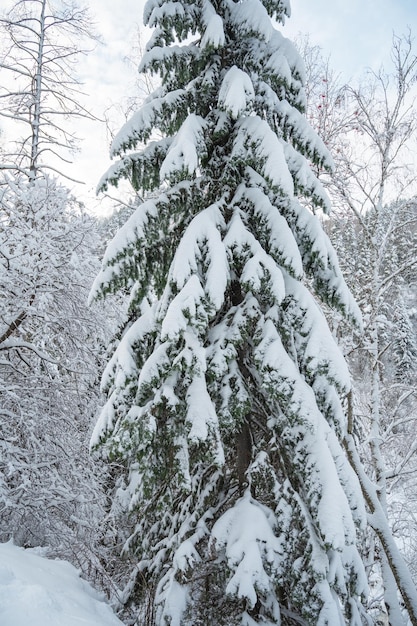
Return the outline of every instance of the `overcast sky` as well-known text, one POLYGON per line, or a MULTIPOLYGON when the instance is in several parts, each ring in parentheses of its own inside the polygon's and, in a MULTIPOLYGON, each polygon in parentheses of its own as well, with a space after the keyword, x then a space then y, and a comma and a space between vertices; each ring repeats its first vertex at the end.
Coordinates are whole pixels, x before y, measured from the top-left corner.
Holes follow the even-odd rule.
POLYGON ((326 56, 330 54, 334 69, 343 73, 346 80, 350 79, 368 67, 378 69, 382 63, 387 64, 389 60, 390 48, 393 34, 404 35, 409 27, 417 37, 417 0, 291 0, 292 16, 287 22, 285 33, 290 37, 299 32, 311 34, 312 42, 319 45, 324 49, 326 56))
MULTIPOLYGON (((284 34, 291 38, 300 33, 310 35, 311 43, 322 46, 325 57, 330 55, 331 65, 346 80, 350 80, 362 74, 368 66, 377 70, 383 62, 388 67, 391 42, 393 33, 400 35, 406 33, 408 28, 417 36, 417 0, 291 0, 292 15, 285 25, 284 34)), ((92 94, 90 102, 100 116, 105 109, 121 101, 124 97, 134 94, 136 73, 132 67, 138 62, 138 53, 134 48, 137 38, 136 33, 142 25, 143 0, 90 0, 89 4, 104 42, 80 65, 86 91, 92 94), (133 65, 127 61, 128 56, 133 61, 133 65)), ((86 130, 89 136, 83 143, 83 149, 78 161, 78 168, 87 179, 86 192, 91 195, 98 180, 108 165, 108 137, 102 132, 86 130)), ((115 109, 111 107, 109 114, 115 128, 123 122, 115 109)), ((149 32, 144 31, 142 37, 144 45, 149 37, 149 32)))

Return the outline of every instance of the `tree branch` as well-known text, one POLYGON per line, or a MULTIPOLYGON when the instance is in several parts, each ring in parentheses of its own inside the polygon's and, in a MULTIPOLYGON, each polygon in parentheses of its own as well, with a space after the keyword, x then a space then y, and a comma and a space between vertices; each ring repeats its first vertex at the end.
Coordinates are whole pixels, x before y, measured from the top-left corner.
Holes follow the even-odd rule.
MULTIPOLYGON (((21 325, 27 317, 27 311, 21 311, 21 313, 14 319, 0 338, 0 345, 4 343, 21 325)), ((32 294, 29 299, 29 306, 31 306, 35 298, 35 294, 32 294)))

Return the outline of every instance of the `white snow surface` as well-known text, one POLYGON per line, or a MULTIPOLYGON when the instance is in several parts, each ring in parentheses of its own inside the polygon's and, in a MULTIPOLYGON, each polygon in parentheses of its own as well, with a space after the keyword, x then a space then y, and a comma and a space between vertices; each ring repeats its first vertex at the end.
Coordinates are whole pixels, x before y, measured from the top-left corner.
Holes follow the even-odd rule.
POLYGON ((203 3, 203 9, 202 13, 206 28, 200 44, 202 49, 210 45, 216 48, 223 46, 225 42, 225 37, 222 17, 218 15, 211 2, 207 1, 203 3))
POLYGON ((253 150, 252 156, 255 161, 259 161, 260 173, 274 185, 281 189, 284 195, 292 197, 294 194, 294 188, 293 179, 288 167, 284 153, 284 142, 280 141, 267 122, 258 116, 251 116, 249 117, 244 117, 237 123, 238 131, 233 147, 232 158, 242 158, 247 160, 248 154, 253 150))
POLYGON ((252 499, 248 490, 232 508, 227 510, 215 524, 213 528, 211 537, 212 547, 219 551, 223 549, 229 566, 233 574, 228 583, 226 593, 241 598, 246 598, 251 608, 256 605, 258 593, 267 595, 270 591, 271 582, 264 566, 266 562, 273 571, 278 565, 282 551, 281 542, 275 535, 272 529, 276 520, 271 510, 252 499))
POLYGON ((222 305, 229 275, 229 269, 226 250, 221 240, 220 229, 225 227, 224 219, 217 205, 212 205, 194 217, 189 225, 177 248, 171 267, 169 280, 176 284, 179 289, 183 289, 186 283, 194 273, 198 272, 198 265, 203 256, 209 257, 210 261, 205 273, 205 292, 218 311, 222 305), (209 251, 207 255, 203 252, 205 247, 209 251))
POLYGON ((160 177, 161 181, 166 178, 168 178, 179 170, 183 169, 188 171, 189 174, 193 174, 196 170, 199 163, 198 150, 202 145, 204 140, 203 135, 206 125, 205 120, 199 116, 194 114, 190 114, 183 123, 169 149, 166 157, 160 168, 160 177))
POLYGON ((220 107, 228 111, 235 120, 244 112, 248 109, 249 105, 255 98, 255 91, 251 80, 248 74, 234 65, 228 71, 224 77, 219 93, 218 99, 218 103, 220 107))
POLYGON ((249 33, 256 32, 257 36, 267 41, 270 39, 274 31, 270 18, 264 6, 260 0, 242 0, 240 3, 229 3, 229 9, 231 13, 231 22, 241 33, 249 33))
POLYGON ((51 560, 41 556, 38 549, 26 549, 15 546, 11 541, 0 545, 0 626, 122 626, 122 622, 113 614, 109 606, 105 604, 100 594, 85 581, 80 578, 76 569, 68 562, 51 560))

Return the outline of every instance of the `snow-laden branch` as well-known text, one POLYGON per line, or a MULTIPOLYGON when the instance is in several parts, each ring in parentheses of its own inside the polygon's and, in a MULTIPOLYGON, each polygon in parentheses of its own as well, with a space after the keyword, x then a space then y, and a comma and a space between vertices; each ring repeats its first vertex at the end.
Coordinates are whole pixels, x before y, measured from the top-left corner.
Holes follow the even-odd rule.
MULTIPOLYGON (((11 66, 6 64, 0 63, 0 68, 15 72, 16 73, 18 73, 29 78, 31 78, 31 74, 29 72, 18 69, 17 68, 16 66, 11 67, 11 66)), ((0 21, 1 23, 1 19, 0 21)))
POLYGON ((416 265, 417 265, 417 258, 409 258, 409 259, 388 276, 380 281, 379 296, 383 295, 392 284, 392 282, 396 277, 401 275, 404 271, 408 270, 416 265))
POLYGON ((0 164, 0 171, 3 170, 10 170, 24 174, 28 177, 29 171, 27 168, 23 168, 16 165, 6 164, 0 164))
POLYGON ((0 343, 0 351, 14 349, 18 350, 22 348, 30 350, 36 354, 40 359, 44 360, 56 365, 57 361, 53 359, 46 353, 38 348, 32 343, 21 340, 7 339, 0 343))

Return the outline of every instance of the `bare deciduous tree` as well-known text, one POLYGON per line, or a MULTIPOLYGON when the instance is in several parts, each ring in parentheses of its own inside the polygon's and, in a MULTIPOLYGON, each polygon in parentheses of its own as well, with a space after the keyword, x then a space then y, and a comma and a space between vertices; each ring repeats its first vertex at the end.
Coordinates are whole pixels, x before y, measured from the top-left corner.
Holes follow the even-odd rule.
MULTIPOLYGON (((371 512, 375 513, 375 496, 383 516, 371 516, 372 523, 383 549, 370 547, 370 560, 376 554, 380 555, 385 605, 391 623, 403 624, 404 620, 396 591, 396 567, 386 551, 387 519, 395 529, 395 512, 401 500, 402 528, 413 512, 405 502, 416 487, 411 478, 417 461, 414 447, 406 444, 416 436, 417 423, 414 378, 416 374, 411 295, 415 289, 417 203, 415 199, 417 181, 413 145, 416 138, 417 118, 415 105, 417 60, 410 32, 406 37, 392 39, 392 71, 369 72, 358 87, 340 84, 317 49, 304 45, 310 79, 309 117, 331 146, 335 164, 333 175, 324 179, 336 207, 336 215, 330 223, 333 239, 337 238, 341 261, 364 316, 364 332, 353 344, 344 342, 356 382, 353 414, 363 435, 362 454, 371 481, 361 480, 371 512)), ((415 553, 409 551, 410 561, 415 560, 415 553)), ((342 340, 345 330, 339 329, 342 340)))
POLYGON ((74 119, 81 117, 94 118, 82 104, 84 98, 80 84, 75 75, 75 65, 80 55, 86 53, 95 40, 93 25, 87 10, 70 1, 53 2, 49 0, 19 0, 0 19, 3 45, 0 60, 0 89, 1 115, 7 125, 17 130, 12 135, 20 134, 13 144, 6 147, 4 163, 0 169, 17 170, 23 172, 33 179, 40 173, 55 171, 69 179, 67 167, 71 152, 77 147, 77 139, 74 133, 74 119))

